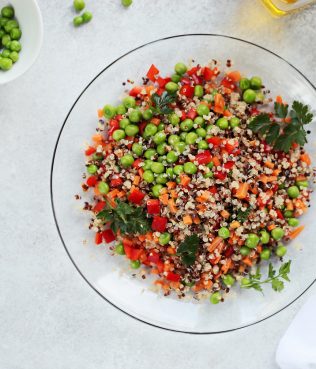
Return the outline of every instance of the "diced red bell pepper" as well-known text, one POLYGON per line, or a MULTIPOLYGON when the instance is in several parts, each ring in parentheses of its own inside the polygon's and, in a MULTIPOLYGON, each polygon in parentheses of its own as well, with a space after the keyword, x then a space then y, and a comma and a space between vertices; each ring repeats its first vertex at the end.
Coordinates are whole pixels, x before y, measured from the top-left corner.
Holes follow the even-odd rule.
POLYGON ((160 212, 160 203, 159 199, 149 199, 147 202, 147 213, 150 214, 159 214, 160 212))
POLYGON ((123 180, 120 178, 113 178, 112 180, 111 178, 110 185, 112 187, 118 187, 122 185, 123 184, 123 180))
POLYGON ((140 205, 142 201, 145 196, 145 194, 141 191, 137 189, 134 189, 130 194, 128 197, 128 200, 133 203, 137 205, 140 205))
POLYGON ((185 120, 187 117, 186 113, 184 112, 186 111, 181 111, 181 115, 182 113, 180 120, 181 118, 181 121, 185 120))
POLYGON ((152 252, 148 255, 147 260, 150 262, 156 264, 160 261, 161 261, 160 258, 159 254, 156 252, 152 252))
POLYGON ((221 144, 222 140, 220 137, 214 136, 209 138, 208 137, 207 141, 209 144, 213 144, 214 147, 218 147, 221 144))
POLYGON ((160 88, 164 88, 167 83, 171 81, 171 78, 167 77, 168 78, 164 78, 158 77, 156 81, 158 84, 160 88))
POLYGON ((139 125, 139 131, 141 135, 142 135, 147 124, 147 123, 145 120, 143 123, 142 121, 139 125))
POLYGON ((213 70, 208 67, 205 67, 203 72, 203 76, 206 81, 209 81, 218 74, 218 70, 219 69, 215 68, 213 70))
POLYGON ((98 213, 98 212, 102 211, 106 204, 106 202, 102 201, 98 201, 100 202, 96 202, 98 203, 94 206, 93 211, 98 213))
POLYGON ((99 232, 95 234, 95 244, 98 245, 102 243, 102 233, 99 232))
POLYGON ((172 272, 168 272, 166 276, 166 279, 173 282, 179 282, 181 278, 181 276, 177 274, 172 272))
POLYGON ((87 156, 91 155, 96 152, 96 149, 95 148, 90 146, 91 147, 87 147, 89 148, 85 150, 85 155, 87 156))
POLYGON ((216 179, 223 180, 227 177, 227 174, 221 171, 216 171, 214 174, 214 176, 216 179))
POLYGON ((229 258, 234 252, 234 250, 233 246, 229 246, 225 251, 224 253, 225 257, 229 258))
POLYGON ((275 210, 277 214, 277 216, 278 218, 283 220, 284 218, 283 213, 279 210, 281 209, 277 209, 275 210))
POLYGON ((166 217, 154 216, 152 224, 152 228, 154 231, 163 232, 167 229, 166 228, 168 220, 166 217))
POLYGON ((130 90, 129 95, 135 97, 141 93, 142 89, 142 87, 140 86, 136 86, 134 87, 130 90))
POLYGON ((195 160, 200 164, 207 164, 211 162, 212 158, 211 152, 208 150, 206 150, 196 155, 195 160))
POLYGON ((238 142, 237 142, 234 144, 225 143, 224 147, 225 149, 228 153, 229 154, 233 154, 234 150, 238 147, 238 142))
POLYGON ((139 158, 135 160, 132 165, 134 169, 135 168, 139 168, 141 166, 139 166, 142 162, 143 161, 139 158))
POLYGON ((165 90, 163 89, 165 88, 160 88, 155 92, 160 96, 161 96, 165 90))
POLYGON ((86 182, 89 187, 94 187, 96 184, 98 180, 99 179, 95 176, 92 176, 88 177, 88 178, 86 182))
POLYGON ((189 71, 188 69, 187 74, 191 76, 197 73, 197 72, 200 68, 196 66, 194 67, 192 67, 189 71))
POLYGON ((109 125, 110 127, 108 131, 108 135, 111 136, 112 136, 113 132, 118 129, 120 128, 119 123, 119 121, 115 119, 111 119, 109 122, 109 125))
POLYGON ((235 90, 236 86, 233 80, 227 76, 223 78, 221 82, 221 85, 231 90, 235 90))
POLYGON ((161 274, 164 270, 164 264, 160 259, 156 264, 159 274, 160 272, 161 274))
POLYGON ((195 74, 193 74, 192 77, 193 80, 196 85, 202 84, 201 83, 201 78, 199 77, 195 74))
POLYGON ((224 164, 224 168, 229 170, 232 169, 235 164, 235 162, 233 161, 229 161, 224 164))
POLYGON ((187 85, 182 86, 180 90, 180 94, 186 96, 188 98, 192 98, 194 94, 194 87, 191 86, 186 84, 187 85))
POLYGON ((154 64, 152 64, 148 71, 146 75, 150 81, 155 82, 156 78, 156 76, 159 72, 159 71, 154 64))
POLYGON ((141 254, 142 254, 142 250, 141 249, 137 249, 133 247, 128 245, 129 244, 124 244, 124 242, 123 241, 123 245, 125 253, 127 258, 131 260, 138 260, 141 254))
POLYGON ((276 182, 271 188, 272 191, 275 192, 278 190, 279 186, 276 182))
POLYGON ((194 120, 196 118, 197 114, 196 110, 192 108, 192 109, 189 110, 186 115, 187 117, 188 118, 192 120, 194 120))
POLYGON ((209 190, 212 194, 216 194, 217 193, 217 189, 216 186, 211 186, 209 189, 209 190))
POLYGON ((186 77, 182 77, 181 79, 181 83, 183 84, 187 84, 187 85, 191 83, 190 79, 186 77))
POLYGON ((250 111, 250 113, 252 116, 256 116, 256 115, 260 114, 260 112, 257 108, 253 107, 252 107, 250 111))
POLYGON ((111 229, 107 229, 102 232, 102 236, 106 243, 108 243, 112 242, 116 239, 115 235, 111 229))

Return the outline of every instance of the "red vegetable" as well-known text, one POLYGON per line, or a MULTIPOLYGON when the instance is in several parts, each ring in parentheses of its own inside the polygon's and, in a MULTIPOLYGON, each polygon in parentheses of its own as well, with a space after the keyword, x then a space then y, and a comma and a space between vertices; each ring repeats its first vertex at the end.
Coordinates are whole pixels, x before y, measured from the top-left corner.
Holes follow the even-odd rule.
POLYGON ((95 234, 95 244, 98 245, 102 243, 102 233, 99 232, 95 234))
POLYGON ((115 240, 116 238, 112 230, 111 229, 107 229, 102 232, 102 236, 106 243, 109 243, 115 240))
POLYGON ((147 202, 147 213, 150 214, 159 214, 160 212, 160 201, 157 199, 149 199, 147 202))
POLYGON ((167 223, 168 219, 166 217, 154 216, 152 224, 152 228, 154 231, 163 232, 166 230, 167 223))
POLYGON ((214 174, 214 176, 216 179, 223 180, 225 179, 227 175, 225 175, 227 174, 221 171, 216 171, 214 174))
POLYGON ((122 185, 123 184, 123 180, 120 178, 113 178, 110 183, 110 186, 113 187, 118 187, 122 185))
POLYGON ((133 164, 132 163, 133 168, 139 168, 140 163, 142 163, 142 160, 139 158, 135 160, 133 164))
POLYGON ((85 155, 89 156, 90 155, 91 155, 96 152, 96 149, 95 148, 90 146, 86 151, 85 149, 85 155))
POLYGON ((229 246, 225 251, 224 254, 226 258, 227 256, 227 258, 231 256, 234 252, 233 246, 229 246))
POLYGON ((204 79, 207 81, 211 80, 212 78, 218 74, 218 70, 219 69, 215 68, 213 70, 208 67, 205 67, 203 73, 204 79))
POLYGON ((213 144, 214 147, 216 147, 220 145, 222 141, 223 140, 219 137, 216 136, 212 137, 211 137, 207 139, 207 142, 211 144, 213 144))
POLYGON ((155 82, 156 78, 156 76, 159 72, 159 71, 154 64, 152 64, 148 71, 146 75, 150 81, 155 82))
POLYGON ((136 86, 134 87, 130 90, 129 95, 135 97, 141 93, 142 89, 142 87, 140 86, 136 86))
POLYGON ((118 129, 120 128, 119 123, 119 121, 115 119, 111 119, 109 123, 110 129, 109 127, 108 134, 110 136, 112 136, 113 132, 118 129))
POLYGON ((180 94, 185 96, 189 98, 192 98, 194 94, 194 88, 192 86, 185 84, 187 85, 182 86, 180 90, 180 94))
POLYGON ((159 254, 156 252, 152 252, 148 255, 147 260, 150 262, 155 264, 159 262, 160 260, 161 262, 159 254))
POLYGON ((158 84, 160 88, 164 88, 167 83, 171 81, 171 78, 167 77, 168 78, 164 78, 158 77, 156 81, 158 84))
POLYGON ((98 212, 102 211, 106 204, 106 202, 102 201, 98 201, 100 202, 96 202, 98 203, 94 206, 93 211, 98 213, 98 212))
POLYGON ((209 189, 209 190, 212 194, 216 194, 217 193, 217 189, 216 186, 211 186, 209 189))
POLYGON ((194 120, 196 118, 197 114, 196 110, 193 108, 191 109, 190 109, 186 115, 187 118, 194 120))
POLYGON ((224 164, 224 168, 229 170, 233 168, 234 164, 235 164, 234 161, 229 161, 224 164))
POLYGON ((96 184, 98 180, 99 179, 95 176, 90 176, 87 180, 86 182, 89 187, 94 187, 96 184))
POLYGON ((206 164, 210 163, 212 159, 211 152, 208 150, 206 150, 196 155, 195 160, 200 164, 206 164))
POLYGON ((192 67, 189 71, 188 69, 187 74, 191 76, 195 74, 196 74, 196 73, 200 68, 196 66, 194 67, 192 67))
POLYGON ((141 249, 137 249, 123 242, 123 245, 125 253, 128 259, 133 260, 138 260, 142 252, 142 250, 141 249))
POLYGON ((230 78, 226 76, 226 78, 225 76, 221 82, 221 85, 231 90, 235 90, 236 86, 234 83, 234 81, 230 78))
POLYGON ((141 191, 137 189, 134 189, 130 194, 128 197, 128 200, 133 203, 139 205, 140 205, 142 201, 145 196, 145 194, 141 191))
POLYGON ((274 210, 276 211, 277 215, 278 218, 283 220, 284 218, 283 213, 278 209, 274 210))
POLYGON ((166 279, 170 281, 176 282, 180 282, 179 281, 181 277, 181 276, 177 274, 172 272, 168 272, 166 276, 166 279))

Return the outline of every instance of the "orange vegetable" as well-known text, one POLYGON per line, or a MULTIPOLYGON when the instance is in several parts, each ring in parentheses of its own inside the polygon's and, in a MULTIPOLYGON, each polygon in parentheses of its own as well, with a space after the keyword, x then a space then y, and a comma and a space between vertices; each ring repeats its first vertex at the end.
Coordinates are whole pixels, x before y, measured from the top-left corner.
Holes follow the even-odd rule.
POLYGON ((224 210, 222 210, 220 214, 221 214, 222 217, 226 219, 230 217, 230 213, 228 211, 224 210))
POLYGON ((173 212, 173 214, 177 212, 178 209, 177 208, 175 204, 174 199, 169 199, 168 202, 168 206, 171 212, 172 214, 173 212))
POLYGON ((230 79, 234 82, 239 82, 241 78, 241 75, 239 71, 232 71, 227 74, 230 79))
POLYGON ((276 228, 276 225, 274 224, 270 224, 272 225, 267 226, 267 228, 270 232, 271 231, 276 228))
POLYGON ((192 217, 189 215, 185 215, 183 218, 183 220, 184 224, 189 225, 191 225, 193 222, 192 217))
POLYGON ((116 197, 119 192, 119 190, 115 189, 114 189, 108 193, 107 196, 113 199, 116 197))
POLYGON ((214 156, 212 159, 212 161, 214 165, 215 167, 216 165, 216 167, 221 165, 221 163, 218 157, 214 156))
POLYGON ((303 181, 307 180, 306 176, 300 175, 296 177, 296 181, 303 181))
POLYGON ((252 266, 253 262, 252 261, 249 257, 246 257, 242 259, 243 263, 249 266, 252 266))
POLYGON ((176 198, 178 198, 178 195, 176 191, 175 190, 171 190, 170 192, 170 196, 175 199, 176 198))
POLYGON ((241 224, 237 221, 233 221, 230 225, 231 228, 234 229, 238 228, 240 225, 241 224))
POLYGON ((264 164, 265 166, 271 169, 275 168, 274 167, 274 164, 272 162, 268 161, 267 160, 264 164))
POLYGON ((223 274, 226 274, 230 268, 231 269, 233 267, 233 263, 231 259, 229 258, 230 259, 226 259, 226 263, 222 265, 222 266, 221 270, 223 274))
POLYGON ((162 205, 166 205, 167 206, 168 205, 168 201, 169 197, 167 193, 165 194, 163 194, 159 196, 159 200, 164 204, 162 205))
POLYGON ((161 120, 158 118, 152 118, 151 121, 151 123, 157 126, 160 124, 161 120))
POLYGON ((170 247, 167 248, 167 252, 172 255, 175 254, 176 254, 176 249, 175 248, 170 246, 170 247))
POLYGON ((283 102, 283 100, 281 96, 279 95, 277 96, 276 97, 276 102, 280 104, 284 103, 283 102))
POLYGON ((249 185, 246 183, 239 183, 239 187, 236 192, 235 197, 240 198, 238 199, 243 199, 247 197, 248 192, 249 188, 249 185))
POLYGON ((294 210, 294 206, 292 201, 288 199, 286 202, 286 209, 292 211, 294 210))
POLYGON ((229 110, 224 110, 223 114, 225 117, 229 117, 233 115, 232 114, 229 110))
POLYGON ((167 185, 166 183, 168 189, 172 189, 176 188, 176 182, 170 182, 172 181, 168 182, 167 181, 167 185))
POLYGON ((274 171, 273 169, 272 175, 274 176, 278 176, 280 174, 281 170, 279 169, 275 169, 274 171))
POLYGON ((97 114, 98 112, 98 118, 102 118, 103 116, 103 109, 98 109, 97 114))
POLYGON ((208 250, 211 254, 217 247, 219 247, 222 242, 223 242, 223 238, 219 237, 218 235, 212 242, 208 248, 208 250))
POLYGON ((190 177, 186 175, 183 175, 183 173, 180 177, 180 184, 185 187, 187 187, 191 181, 190 177))
POLYGON ((308 165, 311 165, 311 161, 310 156, 306 153, 305 153, 300 156, 300 160, 308 165))
POLYGON ((300 226, 295 229, 290 233, 288 237, 291 239, 293 239, 297 237, 303 230, 306 227, 303 225, 301 226, 300 226))
POLYGON ((193 217, 193 223, 196 224, 200 224, 201 222, 200 218, 198 216, 194 216, 196 217, 193 217))
POLYGON ((214 109, 213 109, 216 113, 223 114, 225 105, 225 101, 222 95, 218 93, 217 93, 214 98, 214 109))
POLYGON ((135 176, 133 181, 133 185, 138 186, 140 182, 140 176, 135 176))
POLYGON ((103 142, 103 138, 101 134, 94 134, 92 137, 93 142, 95 142, 97 144, 101 144, 103 142))

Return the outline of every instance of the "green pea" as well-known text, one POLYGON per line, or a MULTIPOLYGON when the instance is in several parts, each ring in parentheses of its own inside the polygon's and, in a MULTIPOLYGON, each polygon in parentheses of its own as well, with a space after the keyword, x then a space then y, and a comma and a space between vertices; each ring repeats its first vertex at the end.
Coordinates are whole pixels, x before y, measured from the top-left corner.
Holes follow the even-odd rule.
POLYGON ((299 188, 296 186, 292 186, 288 188, 287 193, 290 198, 297 198, 300 194, 299 188))
POLYGON ((166 161, 166 157, 164 154, 163 156, 159 156, 157 160, 159 163, 164 163, 166 161))
POLYGON ((207 134, 205 129, 203 128, 198 128, 197 127, 196 132, 199 137, 205 138, 207 134))
POLYGON ((218 292, 214 292, 210 297, 210 302, 213 304, 217 304, 221 301, 221 297, 222 298, 220 293, 218 292))
POLYGON ((133 143, 132 148, 132 152, 138 156, 141 156, 143 152, 143 148, 141 144, 137 143, 133 143))
POLYGON ((145 160, 144 162, 144 166, 142 167, 144 171, 145 170, 146 172, 146 170, 150 170, 151 166, 153 162, 152 160, 145 160))
POLYGON ((154 136, 156 134, 157 130, 157 126, 151 123, 147 124, 144 130, 144 132, 147 136, 151 137, 149 136, 154 136))
POLYGON ((264 98, 264 94, 260 91, 256 91, 256 100, 254 101, 259 102, 263 102, 264 98))
POLYGON ((125 7, 129 7, 132 3, 133 0, 121 0, 121 4, 125 7))
POLYGON ((213 178, 214 174, 211 170, 210 172, 204 174, 203 177, 206 178, 213 178))
POLYGON ((139 260, 131 260, 130 263, 131 268, 133 269, 137 269, 139 268, 141 264, 139 260))
POLYGON ((183 165, 184 171, 187 174, 195 174, 197 172, 197 168, 195 164, 190 162, 187 162, 183 165))
POLYGON ((161 132, 158 132, 154 135, 153 140, 157 145, 164 143, 166 140, 166 135, 163 131, 159 131, 161 132))
POLYGON ((141 119, 142 117, 142 113, 137 109, 133 110, 129 113, 129 120, 134 123, 138 123, 141 119))
POLYGON ((182 153, 185 151, 186 146, 185 142, 179 142, 175 143, 174 147, 176 151, 177 152, 181 154, 182 153))
POLYGON ((207 164, 207 167, 211 169, 214 167, 214 164, 211 160, 211 162, 207 164))
POLYGON ((19 59, 19 55, 16 51, 12 51, 9 56, 9 57, 14 63, 18 61, 19 59))
POLYGON ((229 123, 231 127, 231 128, 235 128, 239 126, 240 122, 240 119, 236 117, 232 117, 229 122, 229 123))
POLYGON ((226 227, 221 227, 218 232, 218 236, 224 239, 226 239, 230 237, 230 232, 228 228, 226 227))
POLYGON ((222 279, 224 284, 229 287, 233 285, 235 283, 235 279, 232 275, 228 274, 224 275, 223 274, 222 279))
POLYGON ((274 228, 271 232, 272 238, 277 241, 278 241, 283 238, 285 233, 283 229, 279 227, 274 228))
POLYGON ((242 246, 240 249, 240 254, 244 256, 245 256, 249 255, 250 251, 251 251, 249 247, 245 246, 242 246))
POLYGON ((93 154, 92 157, 93 160, 99 160, 97 161, 103 160, 104 157, 102 153, 97 153, 97 152, 93 154))
POLYGON ((9 58, 11 53, 10 50, 6 49, 5 48, 1 54, 1 57, 4 58, 9 58))
POLYGON ((185 141, 186 137, 188 133, 186 132, 181 132, 180 135, 180 139, 183 141, 185 141))
POLYGON ((171 239, 171 235, 169 233, 165 232, 163 233, 159 236, 159 242, 161 245, 165 245, 169 243, 171 239))
POLYGON ((116 110, 114 106, 110 105, 105 105, 103 109, 104 116, 109 119, 113 118, 116 114, 116 110))
POLYGON ((108 184, 104 182, 100 182, 98 185, 98 189, 101 194, 106 194, 108 193, 110 189, 108 184))
POLYGON ((255 90, 259 90, 262 86, 262 81, 260 77, 256 76, 255 76, 251 78, 250 83, 251 88, 255 90))
POLYGON ((198 142, 198 149, 208 149, 208 147, 209 147, 207 142, 204 140, 202 140, 198 142))
POLYGON ((250 80, 246 78, 241 78, 239 82, 239 85, 240 89, 245 90, 249 89, 250 87, 250 80))
POLYGON ((9 20, 9 22, 8 20, 4 26, 4 28, 5 32, 10 33, 12 29, 17 28, 19 28, 19 25, 17 21, 15 20, 9 20))
POLYGON ((262 260, 266 260, 270 259, 271 253, 269 249, 265 248, 264 248, 261 253, 260 256, 262 260))
POLYGON ((244 91, 243 95, 243 99, 246 103, 250 104, 254 102, 255 102, 256 98, 256 94, 254 90, 250 89, 248 89, 244 91))
POLYGON ((78 12, 82 11, 85 7, 85 3, 84 0, 74 0, 73 3, 74 9, 78 12))
POLYGON ((9 20, 8 18, 4 17, 0 17, 0 29, 3 28, 4 28, 4 27, 9 20))
POLYGON ((121 164, 124 168, 128 168, 128 167, 132 166, 133 162, 134 164, 134 159, 132 155, 130 154, 125 154, 120 160, 121 164))
POLYGON ((302 181, 296 181, 296 186, 301 187, 299 188, 303 187, 307 188, 309 185, 308 181, 306 180, 302 181))
POLYGON ((161 184, 157 184, 153 186, 151 190, 152 190, 152 193, 154 197, 159 197, 162 189, 164 188, 161 184))
POLYGON ((165 170, 165 168, 163 164, 158 162, 153 162, 151 166, 151 169, 154 173, 159 174, 163 173, 165 170))
POLYGON ((200 127, 205 126, 205 120, 202 118, 204 117, 198 116, 194 119, 194 124, 198 125, 200 127))
POLYGON ((143 174, 143 180, 148 183, 150 183, 154 182, 154 175, 152 171, 150 170, 145 170, 143 174))
POLYGON ((15 40, 14 40, 10 42, 9 47, 11 51, 13 51, 20 52, 21 48, 21 45, 19 41, 15 40))
POLYGON ((170 93, 175 93, 178 89, 179 87, 177 83, 173 82, 168 82, 165 86, 166 91, 168 91, 170 93))
POLYGON ((196 140, 197 140, 198 136, 195 132, 189 132, 186 137, 186 138, 185 142, 190 145, 191 145, 195 144, 196 140))
POLYGON ((167 168, 166 173, 169 178, 174 178, 174 172, 172 168, 167 168))
POLYGON ((166 157, 167 162, 170 163, 175 163, 178 159, 178 155, 175 151, 172 151, 168 152, 168 153, 166 157))
POLYGON ((164 155, 166 152, 167 151, 166 146, 167 146, 166 143, 162 143, 158 145, 156 149, 158 154, 160 155, 164 155))
POLYGON ((204 116, 209 114, 210 110, 207 105, 203 104, 199 104, 197 107, 197 112, 199 116, 204 116))
POLYGON ((0 69, 4 70, 8 70, 11 69, 12 65, 12 60, 9 58, 5 58, 1 57, 0 60, 0 69))
POLYGON ((285 210, 287 211, 283 211, 285 212, 283 213, 285 218, 291 218, 293 215, 293 211, 289 210, 285 210))
POLYGON ((194 89, 194 95, 198 97, 203 97, 204 93, 203 86, 199 85, 196 85, 194 89))
POLYGON ((152 159, 154 158, 156 154, 156 150, 154 149, 147 149, 144 154, 145 158, 148 159, 152 159))
POLYGON ((5 47, 11 42, 11 38, 10 35, 6 34, 2 37, 1 42, 4 47, 5 47))
POLYGON ((119 123, 120 127, 120 128, 125 129, 130 123, 129 119, 125 118, 124 118, 122 119, 121 119, 119 123))
POLYGON ((187 71, 187 68, 185 64, 181 62, 180 62, 176 64, 174 69, 177 74, 182 75, 187 71))
POLYGON ((91 174, 95 174, 97 172, 98 168, 96 165, 92 164, 88 166, 87 169, 88 173, 91 174))
POLYGON ((184 172, 184 170, 183 165, 176 165, 173 169, 175 175, 179 175, 184 172))
POLYGON ((145 109, 147 110, 143 111, 143 117, 145 120, 149 120, 152 119, 153 115, 153 113, 151 109, 145 109))
POLYGON ((117 106, 116 109, 116 114, 122 115, 126 113, 127 110, 126 109, 124 105, 122 104, 121 104, 117 106))
POLYGON ((86 23, 90 22, 92 20, 93 16, 91 12, 87 11, 82 14, 83 22, 86 23))
POLYGON ((119 141, 125 138, 126 135, 125 134, 124 130, 118 129, 114 131, 112 136, 115 141, 119 141))
POLYGON ((164 131, 165 127, 166 126, 162 123, 160 123, 157 128, 158 130, 158 132, 163 131, 164 131))
POLYGON ((119 255, 125 255, 125 252, 124 247, 122 243, 118 243, 120 244, 116 245, 115 249, 115 253, 119 255))
POLYGON ((6 6, 2 8, 1 13, 2 16, 7 18, 11 19, 13 18, 15 14, 14 9, 12 6, 6 6))
POLYGON ((132 137, 137 135, 139 131, 139 127, 136 125, 131 124, 129 125, 125 128, 125 132, 127 136, 132 137))
POLYGON ((123 99, 123 104, 127 109, 132 108, 134 108, 136 106, 136 102, 134 97, 130 96, 128 96, 123 99))
POLYGON ((22 35, 22 33, 20 29, 18 28, 13 28, 10 32, 10 36, 12 40, 20 40, 20 39, 22 35))
POLYGON ((299 224, 299 220, 295 218, 289 218, 288 220, 288 224, 292 227, 297 227, 299 224))
POLYGON ((258 245, 259 241, 259 237, 255 234, 251 233, 247 235, 247 239, 246 240, 245 245, 250 248, 254 248, 258 245))
POLYGON ((175 113, 173 113, 169 115, 168 118, 169 122, 174 126, 178 125, 180 121, 180 117, 175 113))
POLYGON ((180 127, 181 130, 185 132, 186 132, 190 131, 193 127, 193 121, 190 119, 185 119, 185 120, 181 122, 180 127))
POLYGON ((283 244, 279 243, 277 248, 276 249, 276 255, 280 257, 282 257, 287 253, 287 249, 283 244))
POLYGON ((166 174, 159 174, 156 178, 156 183, 161 184, 166 184, 168 182, 168 178, 166 174))
POLYGON ((262 230, 260 233, 260 240, 262 244, 268 244, 270 240, 270 235, 266 230, 262 230))
POLYGON ((168 139, 168 143, 173 146, 178 142, 180 142, 180 137, 178 135, 172 134, 171 134, 168 139))
POLYGON ((220 129, 224 130, 228 128, 229 126, 228 120, 226 118, 222 117, 223 118, 219 118, 216 122, 216 124, 220 129))
POLYGON ((173 74, 171 77, 172 82, 176 83, 180 82, 181 78, 181 76, 177 74, 173 74))

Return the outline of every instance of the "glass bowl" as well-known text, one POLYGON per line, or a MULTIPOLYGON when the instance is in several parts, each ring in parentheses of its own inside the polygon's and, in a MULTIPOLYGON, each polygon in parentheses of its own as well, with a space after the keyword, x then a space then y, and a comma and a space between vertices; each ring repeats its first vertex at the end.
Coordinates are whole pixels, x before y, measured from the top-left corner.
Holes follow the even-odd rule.
MULTIPOLYGON (((254 44, 238 39, 219 35, 195 34, 170 37, 152 42, 132 50, 113 62, 97 75, 82 92, 71 108, 62 127, 57 141, 52 164, 51 183, 51 195, 53 211, 57 228, 63 244, 71 260, 81 275, 100 296, 125 313, 144 322, 161 328, 188 333, 213 333, 234 330, 254 324, 274 315, 287 307, 303 294, 314 283, 316 249, 314 245, 316 234, 313 219, 315 215, 315 207, 310 208, 307 214, 303 216, 302 223, 306 225, 305 231, 289 246, 286 260, 292 259, 291 281, 281 293, 274 292, 269 285, 264 290, 264 295, 254 290, 242 290, 237 286, 233 288, 223 304, 211 305, 208 300, 198 301, 191 299, 180 300, 174 296, 165 297, 153 291, 151 278, 142 279, 134 277, 126 259, 118 256, 112 256, 107 245, 98 246, 94 245, 94 233, 88 230, 89 216, 81 210, 83 200, 79 201, 75 200, 74 194, 81 194, 82 175, 85 170, 83 150, 85 142, 89 141, 97 125, 96 109, 103 107, 105 103, 118 104, 124 90, 122 83, 128 79, 139 82, 153 62, 160 70, 162 75, 170 74, 176 62, 181 61, 188 62, 193 59, 197 63, 204 64, 214 58, 225 63, 229 59, 233 61, 232 69, 237 69, 249 76, 260 75, 273 96, 281 94, 285 101, 298 100, 315 107, 316 95, 315 88, 298 70, 276 54, 254 44)), ((316 152, 314 128, 309 137, 308 149, 314 161, 316 152)), ((312 206, 316 197, 312 194, 312 206)))

